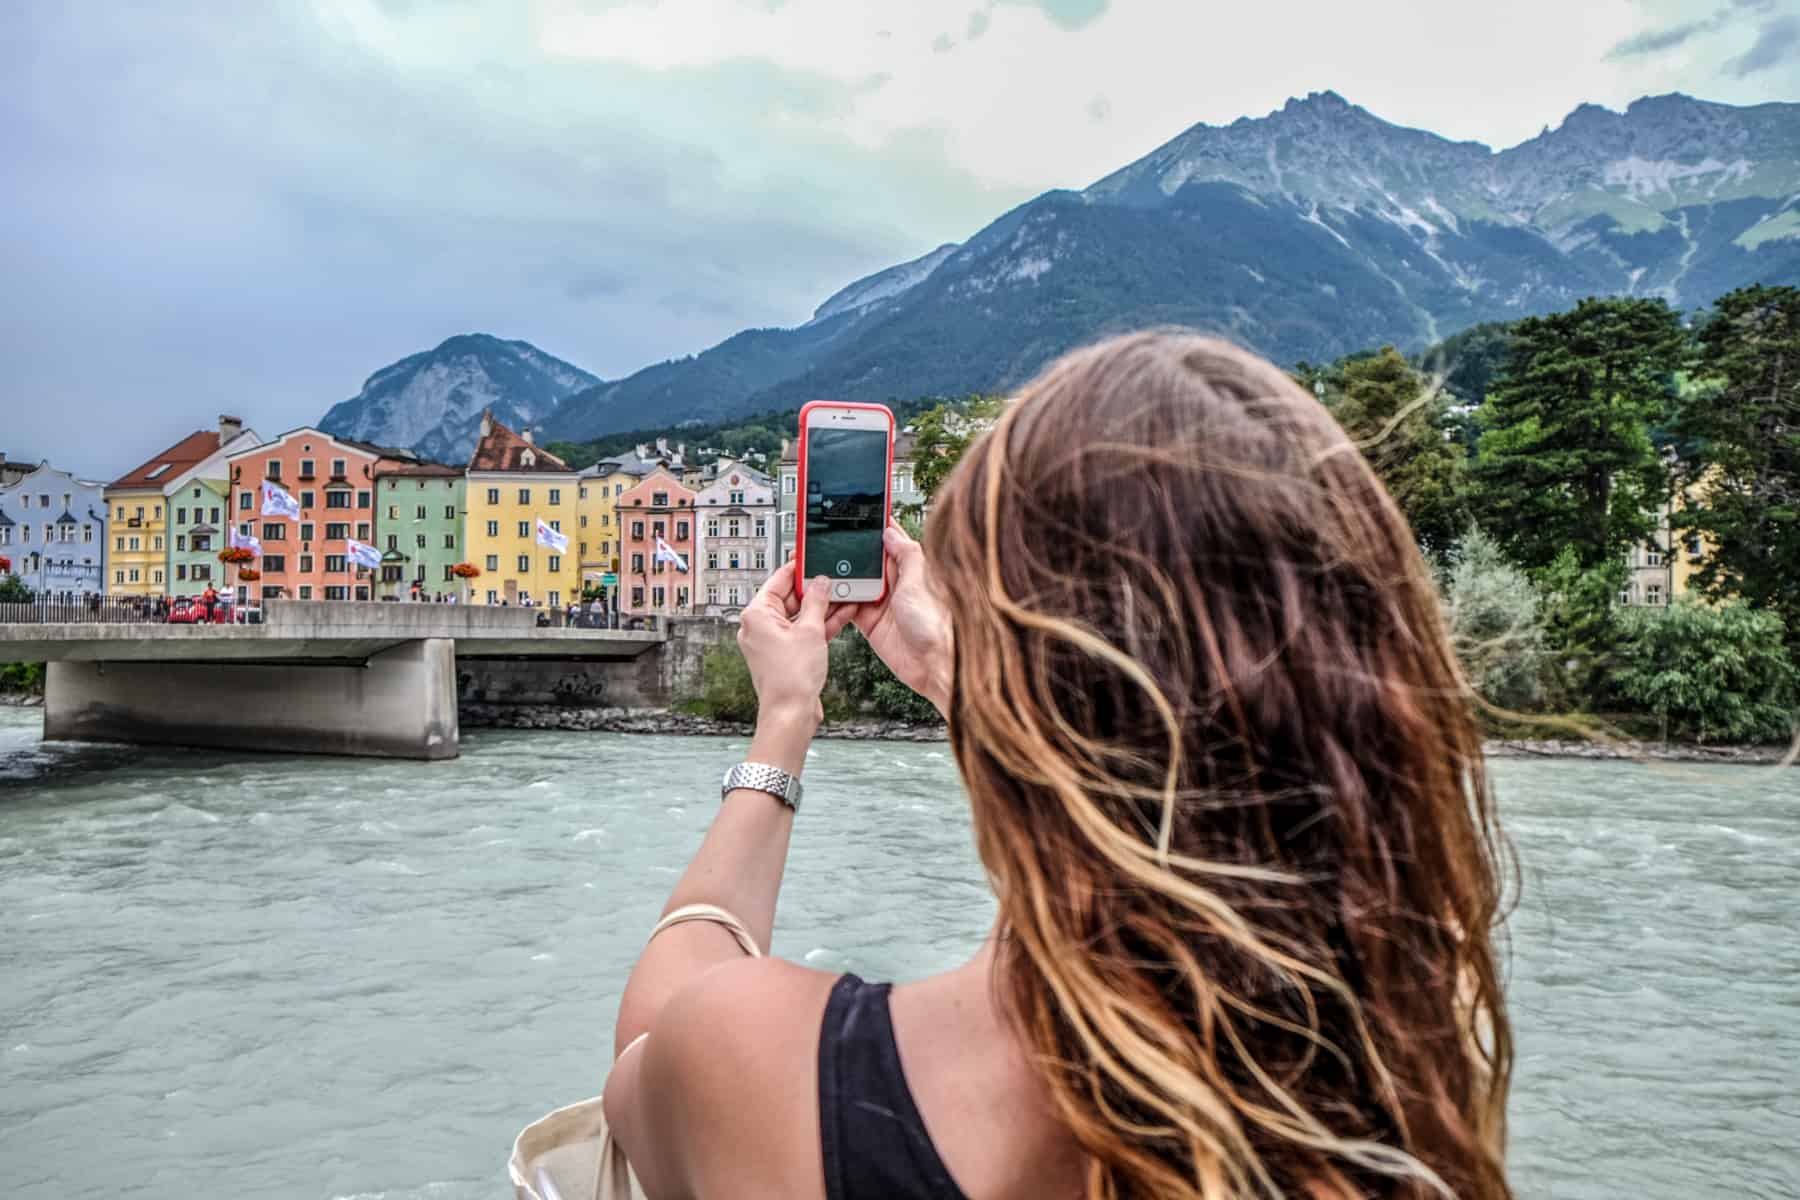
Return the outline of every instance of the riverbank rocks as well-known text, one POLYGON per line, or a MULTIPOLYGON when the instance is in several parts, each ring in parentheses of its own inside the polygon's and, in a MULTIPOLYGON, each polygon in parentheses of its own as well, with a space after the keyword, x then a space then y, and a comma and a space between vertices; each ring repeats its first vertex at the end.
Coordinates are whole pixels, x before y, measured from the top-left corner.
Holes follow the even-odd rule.
POLYGON ((44 696, 40 693, 14 693, 0 693, 0 706, 23 707, 41 707, 44 702, 44 696))
MULTIPOLYGON (((674 735, 749 736, 750 725, 660 709, 464 703, 458 713, 462 728, 536 729, 674 735)), ((1787 751, 1785 747, 1708 746, 1619 741, 1603 742, 1510 739, 1488 741, 1486 751, 1490 757, 1549 757, 1606 760, 1670 761, 1764 764, 1779 762, 1787 751)), ((947 737, 943 724, 916 724, 879 720, 824 723, 818 736, 828 739, 942 743, 947 737)))

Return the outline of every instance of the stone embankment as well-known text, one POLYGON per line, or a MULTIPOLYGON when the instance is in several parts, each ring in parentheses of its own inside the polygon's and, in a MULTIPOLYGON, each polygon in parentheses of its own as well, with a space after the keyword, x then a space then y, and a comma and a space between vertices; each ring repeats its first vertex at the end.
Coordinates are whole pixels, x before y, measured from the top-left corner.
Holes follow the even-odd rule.
MULTIPOLYGON (((678 735, 748 736, 752 728, 746 724, 660 709, 542 705, 498 705, 464 702, 458 713, 463 729, 483 727, 678 735)), ((1646 742, 1505 739, 1488 741, 1485 748, 1491 757, 1512 758, 1545 757, 1616 760, 1705 762, 1756 764, 1779 762, 1788 751, 1785 747, 1711 746, 1646 742)), ((924 742, 944 741, 947 733, 941 724, 916 724, 872 719, 846 722, 826 722, 819 731, 822 738, 924 742)))
POLYGON ((45 701, 42 693, 28 692, 0 692, 0 706, 17 707, 41 707, 45 701))

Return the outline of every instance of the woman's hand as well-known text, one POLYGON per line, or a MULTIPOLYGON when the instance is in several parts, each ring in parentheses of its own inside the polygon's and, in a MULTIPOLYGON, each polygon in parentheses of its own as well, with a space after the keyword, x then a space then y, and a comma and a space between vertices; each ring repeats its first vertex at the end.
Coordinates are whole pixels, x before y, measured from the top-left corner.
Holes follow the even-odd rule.
POLYGON ((742 613, 736 639, 747 663, 758 698, 758 730, 772 723, 803 726, 809 736, 823 718, 820 696, 827 676, 826 616, 830 584, 822 577, 809 588, 803 602, 794 592, 796 563, 788 562, 773 573, 742 613))
POLYGON ((890 584, 883 602, 840 606, 827 623, 827 635, 834 636, 845 623, 854 622, 877 654, 900 681, 930 701, 944 715, 948 715, 953 665, 953 636, 950 618, 932 588, 929 570, 921 547, 896 523, 890 523, 883 534, 890 584))

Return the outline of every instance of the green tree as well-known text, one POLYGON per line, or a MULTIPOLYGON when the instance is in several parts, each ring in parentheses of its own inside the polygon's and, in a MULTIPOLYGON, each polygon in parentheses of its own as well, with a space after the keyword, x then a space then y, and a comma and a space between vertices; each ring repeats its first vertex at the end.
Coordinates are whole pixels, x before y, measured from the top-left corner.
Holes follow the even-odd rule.
POLYGON ((0 576, 0 603, 29 603, 33 598, 33 592, 15 575, 0 576))
POLYGON ((1542 609, 1549 663, 1545 673, 1547 704, 1554 709, 1591 711, 1602 706, 1606 691, 1606 674, 1618 651, 1617 607, 1614 602, 1628 580, 1629 568, 1622 557, 1584 568, 1574 547, 1565 547, 1548 567, 1534 574, 1543 600, 1542 609))
POLYGON ((1452 544, 1467 520, 1463 496, 1466 455, 1447 433, 1445 402, 1391 345, 1374 354, 1346 359, 1314 382, 1323 384, 1324 402, 1362 452, 1407 517, 1417 540, 1428 550, 1442 552, 1452 544))
POLYGON ((1659 299, 1585 299, 1570 311, 1518 322, 1510 354, 1479 413, 1482 430, 1470 495, 1478 518, 1514 561, 1531 570, 1547 568, 1567 547, 1584 570, 1614 561, 1652 532, 1657 505, 1666 493, 1666 475, 1648 430, 1666 417, 1688 343, 1678 315, 1659 299))
POLYGON ((1711 608, 1685 601, 1664 610, 1637 608, 1621 613, 1618 644, 1609 683, 1622 701, 1661 719, 1664 736, 1700 741, 1775 742, 1792 738, 1800 696, 1800 672, 1783 651, 1784 627, 1779 614, 1734 603, 1711 608))
POLYGON ((1781 614, 1791 650, 1800 656, 1800 288, 1755 286, 1722 296, 1700 331, 1699 385, 1684 397, 1674 428, 1682 447, 1682 479, 1697 503, 1677 510, 1671 523, 1687 533, 1702 535, 1707 552, 1696 573, 1697 586, 1716 600, 1734 596, 1781 614))
POLYGON ((1506 561, 1496 541, 1474 526, 1465 533, 1449 566, 1442 571, 1442 601, 1447 629, 1467 680, 1483 699, 1502 708, 1518 711, 1538 708, 1544 700, 1543 678, 1550 658, 1543 618, 1543 602, 1534 583, 1524 572, 1506 561))
POLYGON ((966 450, 1000 411, 1002 400, 998 398, 973 396, 964 401, 939 403, 919 417, 913 424, 914 438, 914 480, 917 487, 929 500, 961 459, 966 450))

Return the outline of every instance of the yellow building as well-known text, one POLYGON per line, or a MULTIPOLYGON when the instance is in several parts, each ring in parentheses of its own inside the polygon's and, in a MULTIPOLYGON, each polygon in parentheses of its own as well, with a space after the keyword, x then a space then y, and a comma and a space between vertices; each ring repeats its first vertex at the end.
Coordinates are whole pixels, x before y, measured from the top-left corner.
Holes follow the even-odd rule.
MULTIPOLYGON (((169 483, 215 454, 221 446, 221 430, 197 431, 108 485, 103 493, 108 510, 106 589, 111 594, 153 596, 169 592, 169 548, 168 503, 163 490, 169 483)), ((229 432, 234 438, 242 429, 234 427, 229 432)))
POLYGON ((577 543, 583 587, 600 587, 608 608, 617 608, 614 602, 620 583, 621 534, 615 510, 619 497, 661 466, 680 477, 687 468, 684 446, 670 447, 665 439, 658 438, 654 444, 639 444, 626 453, 600 460, 580 472, 578 504, 577 543), (606 576, 612 576, 613 584, 605 584, 606 576))
POLYGON ((529 431, 517 434, 484 412, 478 442, 468 466, 465 541, 467 559, 483 572, 470 586, 471 603, 520 605, 526 602, 559 608, 580 597, 580 568, 577 529, 579 476, 563 460, 536 446, 529 431), (537 541, 536 524, 540 521, 569 540, 561 551, 537 541))

